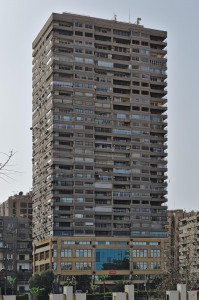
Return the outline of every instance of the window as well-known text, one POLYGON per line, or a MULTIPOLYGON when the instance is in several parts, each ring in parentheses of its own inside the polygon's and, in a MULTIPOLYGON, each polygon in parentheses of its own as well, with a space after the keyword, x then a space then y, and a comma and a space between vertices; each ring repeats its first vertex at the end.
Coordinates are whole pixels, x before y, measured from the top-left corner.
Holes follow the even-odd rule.
POLYGON ((83 32, 77 31, 75 31, 75 35, 79 36, 83 36, 83 32))
POLYGON ((61 257, 72 257, 72 250, 64 249, 62 249, 61 252, 61 257))
POLYGON ((133 262, 133 269, 144 270, 148 269, 147 268, 147 262, 133 262))
POLYGON ((55 249, 52 250, 52 255, 54 258, 57 257, 57 250, 55 249))
POLYGON ((134 252, 132 253, 133 255, 133 257, 147 257, 147 249, 137 249, 132 251, 134 252))
POLYGON ((76 262, 75 266, 76 268, 76 270, 91 270, 91 262, 76 262))
POLYGON ((19 255, 19 260, 25 260, 25 255, 19 255))
POLYGON ((90 33, 86 32, 85 35, 85 37, 93 37, 93 33, 90 33))
POLYGON ((75 214, 75 216, 73 217, 78 218, 83 218, 83 214, 75 214))
POLYGON ((80 242, 76 241, 75 244, 88 245, 92 244, 91 243, 90 241, 78 241, 80 242))
POLYGON ((21 228, 25 228, 26 223, 25 225, 25 223, 20 223, 19 226, 21 228))
POLYGON ((79 22, 75 22, 74 26, 75 24, 75 27, 79 27, 82 28, 83 26, 83 24, 79 22))
POLYGON ((97 62, 98 66, 105 67, 113 67, 113 63, 105 61, 99 61, 97 62))
POLYGON ((151 249, 151 257, 160 257, 161 252, 160 249, 151 249))
POLYGON ((91 250, 86 249, 82 250, 78 249, 77 251, 76 249, 76 257, 91 257, 91 250))
POLYGON ((147 245, 147 242, 133 242, 133 245, 147 245))
POLYGON ((60 267, 61 265, 61 270, 72 270, 72 263, 70 262, 61 262, 60 267))
POLYGON ((155 270, 160 269, 160 265, 161 267, 160 262, 150 262, 150 268, 151 270, 155 270))
POLYGON ((64 241, 63 243, 68 245, 73 244, 75 244, 75 241, 64 241))
POLYGON ((85 24, 85 28, 92 29, 94 27, 90 24, 85 24))
POLYGON ((129 252, 128 250, 118 249, 96 249, 96 270, 105 270, 109 269, 116 270, 129 270, 129 265, 130 267, 129 260, 129 252))

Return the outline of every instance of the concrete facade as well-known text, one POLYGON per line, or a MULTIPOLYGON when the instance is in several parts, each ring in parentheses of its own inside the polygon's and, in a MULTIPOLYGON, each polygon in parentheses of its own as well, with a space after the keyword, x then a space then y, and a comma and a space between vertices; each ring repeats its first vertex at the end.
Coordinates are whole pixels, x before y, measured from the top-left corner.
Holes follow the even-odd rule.
POLYGON ((198 275, 199 255, 199 247, 198 243, 199 229, 199 212, 197 212, 191 211, 193 212, 186 213, 179 223, 179 262, 180 272, 186 279, 190 281, 190 285, 191 284, 195 282, 196 284, 195 288, 197 288, 198 287, 197 282, 198 275))
POLYGON ((178 209, 176 210, 168 210, 168 221, 167 225, 168 243, 166 248, 165 249, 165 256, 167 260, 166 263, 167 271, 173 272, 178 272, 179 268, 179 226, 180 220, 184 217, 186 213, 184 210, 178 209))
POLYGON ((4 216, 23 217, 32 220, 32 194, 31 192, 24 195, 23 192, 19 192, 19 194, 15 194, 14 196, 10 196, 7 200, 0 204, 0 216, 4 216))
POLYGON ((5 289, 11 293, 11 287, 8 282, 7 278, 10 276, 16 278, 16 283, 13 289, 22 292, 23 292, 29 289, 28 281, 32 274, 32 244, 31 231, 30 220, 26 218, 19 218, 11 217, 5 216, 7 217, 0 217, 0 267, 1 273, 0 282, 2 294, 5 294, 5 289))
POLYGON ((92 276, 105 274, 126 276, 129 280, 135 273, 143 279, 146 273, 153 275, 161 272, 161 246, 166 236, 167 209, 166 205, 167 139, 167 103, 166 94, 167 32, 146 28, 140 25, 64 13, 52 14, 33 42, 33 118, 32 129, 33 151, 33 206, 34 272, 52 268, 58 277, 87 273, 92 276), (116 260, 121 269, 116 269, 116 260), (148 251, 150 244, 155 246, 148 251))

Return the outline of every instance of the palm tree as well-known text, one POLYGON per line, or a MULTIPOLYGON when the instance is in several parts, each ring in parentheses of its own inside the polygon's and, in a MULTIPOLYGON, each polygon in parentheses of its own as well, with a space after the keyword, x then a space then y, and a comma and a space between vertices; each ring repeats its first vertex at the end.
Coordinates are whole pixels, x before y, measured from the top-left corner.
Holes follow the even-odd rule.
POLYGON ((104 299, 105 299, 106 285, 106 280, 110 277, 107 275, 103 275, 99 276, 100 281, 104 282, 103 283, 103 287, 104 299))
POLYGON ((93 294, 95 294, 96 290, 97 292, 98 286, 99 285, 91 285, 91 289, 93 294))
POLYGON ((37 300, 38 298, 38 296, 40 296, 42 292, 42 289, 38 287, 34 287, 29 291, 31 292, 29 292, 32 297, 33 295, 33 300, 37 300))
POLYGON ((9 283, 11 286, 12 292, 12 296, 14 293, 14 288, 16 281, 16 277, 8 277, 7 279, 9 283))

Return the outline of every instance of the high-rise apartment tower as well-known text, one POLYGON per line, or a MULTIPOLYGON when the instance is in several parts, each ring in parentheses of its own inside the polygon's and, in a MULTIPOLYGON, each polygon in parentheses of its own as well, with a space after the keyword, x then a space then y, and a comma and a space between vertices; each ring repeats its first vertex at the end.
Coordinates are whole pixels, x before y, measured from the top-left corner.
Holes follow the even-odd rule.
POLYGON ((108 264, 114 260, 129 260, 128 271, 122 272, 124 265, 117 274, 131 274, 133 269, 157 272, 161 267, 161 244, 166 234, 165 226, 167 217, 166 199, 167 143, 166 54, 166 31, 145 28, 141 25, 64 13, 62 14, 52 14, 36 38, 33 43, 33 124, 32 128, 33 138, 33 236, 35 244, 34 272, 51 267, 60 274, 78 274, 78 270, 91 270, 91 274, 97 274, 98 270, 108 270, 118 268, 108 264), (64 257, 64 267, 59 270, 56 263, 64 257), (67 261, 66 257, 70 257, 69 249, 74 260, 67 261), (56 249, 56 255, 51 254, 51 248, 56 249), (102 244, 108 246, 103 249, 97 249, 102 244), (42 262, 46 250, 48 254, 43 263, 42 262), (86 257, 84 262, 77 257, 86 257), (74 248, 68 248, 72 243, 74 248), (74 249, 76 245, 81 248, 74 249))

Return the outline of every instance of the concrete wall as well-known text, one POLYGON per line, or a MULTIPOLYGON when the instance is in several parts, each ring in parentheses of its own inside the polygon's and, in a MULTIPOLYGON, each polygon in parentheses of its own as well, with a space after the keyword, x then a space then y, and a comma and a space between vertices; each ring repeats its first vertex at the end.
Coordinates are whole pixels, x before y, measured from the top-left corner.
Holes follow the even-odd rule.
POLYGON ((68 300, 73 300, 73 286, 64 286, 63 290, 63 294, 66 295, 67 299, 68 300))
POLYGON ((86 300, 86 293, 76 293, 75 295, 75 299, 78 300, 86 300))
POLYGON ((126 293, 120 292, 116 292, 112 294, 112 300, 126 300, 126 293))
POLYGON ((187 299, 190 300, 197 300, 197 291, 188 291, 187 295, 188 293, 188 295, 187 299))
POLYGON ((124 290, 126 294, 127 292, 128 296, 128 300, 134 300, 134 285, 133 284, 131 285, 125 285, 124 290))
POLYGON ((183 300, 187 300, 187 297, 186 284, 177 284, 177 291, 178 291, 180 295, 180 299, 183 300))
POLYGON ((167 299, 170 300, 179 300, 179 292, 177 291, 166 291, 167 299))

